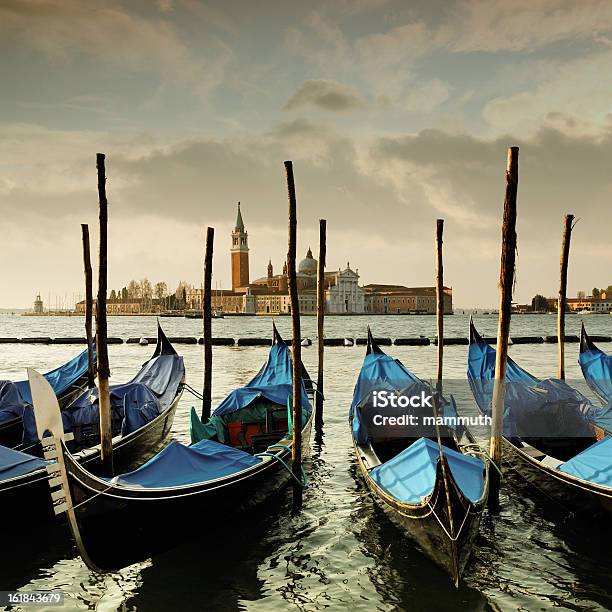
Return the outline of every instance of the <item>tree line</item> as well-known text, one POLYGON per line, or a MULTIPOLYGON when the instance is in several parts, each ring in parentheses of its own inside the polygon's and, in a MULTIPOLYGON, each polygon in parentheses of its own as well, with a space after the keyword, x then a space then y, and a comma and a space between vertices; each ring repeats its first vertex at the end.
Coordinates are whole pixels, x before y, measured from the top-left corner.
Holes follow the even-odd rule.
POLYGON ((169 292, 167 283, 162 281, 153 283, 146 277, 139 281, 135 280, 131 280, 127 285, 118 290, 112 289, 109 296, 109 301, 124 303, 135 301, 142 302, 144 310, 153 310, 153 303, 166 310, 183 309, 186 305, 186 291, 191 288, 191 285, 185 281, 180 281, 174 292, 169 292))

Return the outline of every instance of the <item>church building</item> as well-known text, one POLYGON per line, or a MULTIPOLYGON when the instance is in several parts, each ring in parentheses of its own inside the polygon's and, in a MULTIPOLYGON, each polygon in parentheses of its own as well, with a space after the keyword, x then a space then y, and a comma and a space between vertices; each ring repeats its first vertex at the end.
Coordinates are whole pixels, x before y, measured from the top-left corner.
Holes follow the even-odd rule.
MULTIPOLYGON (((212 309, 229 314, 262 315, 285 315, 291 312, 288 285, 287 263, 283 262, 281 274, 275 274, 272 259, 268 263, 266 275, 250 282, 248 235, 243 219, 239 202, 236 223, 231 235, 231 289, 225 290, 215 289, 212 293, 212 309)), ((328 314, 433 314, 436 310, 436 293, 434 287, 408 287, 401 285, 370 284, 364 287, 359 285, 359 274, 348 262, 345 269, 326 270, 324 276, 325 306, 328 314)), ((316 314, 317 302, 316 290, 317 280, 317 261, 309 248, 304 259, 299 262, 296 273, 300 310, 301 314, 316 314)), ((186 298, 189 308, 200 310, 202 306, 202 289, 191 288, 186 291, 186 298)), ((452 287, 444 287, 443 300, 445 314, 452 314, 452 287)))

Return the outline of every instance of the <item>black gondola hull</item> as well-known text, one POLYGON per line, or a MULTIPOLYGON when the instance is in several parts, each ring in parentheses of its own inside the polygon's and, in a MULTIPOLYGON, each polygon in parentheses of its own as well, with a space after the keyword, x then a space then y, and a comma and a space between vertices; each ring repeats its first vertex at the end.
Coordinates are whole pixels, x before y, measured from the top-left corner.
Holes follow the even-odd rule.
MULTIPOLYGON (((73 506, 83 553, 92 567, 101 571, 115 571, 173 547, 197 533, 200 538, 208 529, 232 528, 228 519, 260 504, 277 492, 291 480, 291 474, 276 460, 267 461, 249 470, 247 474, 240 474, 197 485, 172 489, 127 489, 123 487, 108 487, 81 469, 65 453, 65 461, 73 506), (108 543, 112 533, 112 543, 108 543)), ((303 453, 308 454, 312 416, 304 427, 302 437, 303 453)), ((284 450, 280 456, 286 464, 290 464, 291 453, 284 450)))
POLYGON ((583 514, 612 514, 612 489, 575 478, 552 467, 544 465, 539 461, 523 452, 508 440, 504 439, 503 449, 504 462, 529 484, 535 487, 558 505, 571 512, 583 514))
MULTIPOLYGON (((46 470, 41 469, 16 478, 0 482, 0 505, 3 509, 3 516, 12 530, 19 530, 21 525, 27 525, 35 521, 47 521, 52 519, 54 515, 48 487, 46 470)), ((113 461, 115 470, 122 472, 134 469, 143 463, 164 447, 169 437, 180 396, 180 394, 164 413, 140 429, 125 437, 118 440, 113 447, 113 461)), ((99 448, 91 448, 76 455, 77 459, 91 471, 95 473, 101 468, 99 448)))
MULTIPOLYGON (((452 477, 448 477, 449 487, 450 513, 454 527, 450 526, 448 505, 442 472, 439 463, 435 487, 428 499, 420 505, 404 504, 395 499, 382 490, 370 476, 368 467, 364 463, 356 445, 355 452, 361 473, 375 501, 383 510, 392 522, 397 526, 414 542, 424 555, 450 576, 457 584, 469 559, 479 527, 480 521, 486 500, 486 494, 476 505, 467 499, 458 488, 452 477)), ((488 487, 488 478, 485 482, 485 492, 488 487)))

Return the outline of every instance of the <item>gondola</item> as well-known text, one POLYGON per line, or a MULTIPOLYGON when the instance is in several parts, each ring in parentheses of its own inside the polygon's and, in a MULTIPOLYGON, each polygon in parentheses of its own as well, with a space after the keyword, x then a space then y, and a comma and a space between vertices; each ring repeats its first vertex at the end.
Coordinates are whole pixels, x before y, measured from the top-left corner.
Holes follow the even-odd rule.
POLYGON ((584 324, 582 323, 579 361, 583 374, 592 391, 600 398, 602 402, 607 404, 612 402, 612 355, 608 355, 599 349, 592 341, 586 332, 584 324))
MULTIPOLYGON (((207 423, 201 424, 194 412, 192 432, 193 443, 189 446, 173 441, 139 469, 118 475, 110 480, 95 476, 70 453, 64 440, 57 447, 56 442, 62 436, 57 409, 41 378, 31 371, 37 411, 47 414, 47 422, 42 424, 55 436, 44 441, 56 461, 49 468, 53 473, 52 487, 62 485, 52 492, 57 511, 66 511, 79 553, 88 566, 97 571, 114 571, 169 548, 196 534, 206 534, 206 529, 232 529, 249 519, 235 518, 238 511, 245 511, 268 497, 291 479, 290 463, 292 442, 288 413, 292 387, 290 350, 278 334, 265 365, 249 384, 232 392, 217 408, 207 423), (114 536, 109 544, 109 534, 114 536)), ((303 418, 302 438, 304 451, 308 451, 312 409, 306 383, 302 383, 303 418)))
MULTIPOLYGON (((12 448, 18 447, 21 443, 23 433, 22 418, 24 411, 32 403, 28 380, 23 380, 15 382, 4 380, 0 382, 0 445, 12 448)), ((85 350, 71 360, 59 367, 46 373, 45 377, 51 385, 57 397, 61 408, 66 406, 86 387, 88 378, 88 351, 85 350)))
POLYGON ((436 428, 424 426, 424 417, 436 417, 431 407, 405 408, 399 412, 409 413, 422 425, 412 428, 379 428, 380 416, 402 416, 388 408, 373 407, 374 396, 385 389, 412 398, 424 393, 435 397, 441 418, 457 416, 454 400, 447 401, 395 359, 387 355, 377 346, 368 330, 367 352, 356 385, 349 415, 356 459, 363 477, 374 498, 394 523, 398 524, 428 558, 449 574, 456 586, 468 560, 478 529, 488 492, 488 461, 467 428, 440 425, 436 428))
MULTIPOLYGON (((523 478, 568 511, 579 513, 612 512, 612 409, 594 406, 586 397, 562 380, 554 379, 538 379, 508 357, 506 383, 503 434, 503 452, 505 462, 523 478)), ((478 333, 470 320, 470 341, 468 361, 468 379, 478 407, 483 414, 490 415, 495 369, 495 349, 487 344, 478 333)))
MULTIPOLYGON (((168 438, 185 379, 184 359, 178 355, 158 324, 158 341, 153 355, 129 383, 111 386, 111 409, 113 433, 113 461, 115 470, 128 470, 142 464, 161 448, 168 438)), ((3 509, 4 524, 12 529, 18 524, 53 518, 53 508, 48 495, 46 462, 38 458, 42 453, 38 430, 39 412, 31 407, 24 414, 24 435, 27 452, 0 446, 0 504, 3 509)), ((69 434, 74 460, 87 466, 88 471, 96 472, 100 469, 99 420, 97 405, 97 389, 89 389, 59 413, 63 428, 69 434)))

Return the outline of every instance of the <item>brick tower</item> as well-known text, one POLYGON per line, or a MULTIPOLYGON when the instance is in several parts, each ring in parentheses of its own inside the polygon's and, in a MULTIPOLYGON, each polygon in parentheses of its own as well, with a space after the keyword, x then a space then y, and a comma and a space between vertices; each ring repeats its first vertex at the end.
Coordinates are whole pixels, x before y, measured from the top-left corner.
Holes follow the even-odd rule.
POLYGON ((236 224, 232 234, 231 262, 232 266, 232 290, 234 291, 240 287, 245 287, 249 285, 249 263, 248 234, 245 229, 240 208, 240 202, 238 202, 238 208, 236 224))

